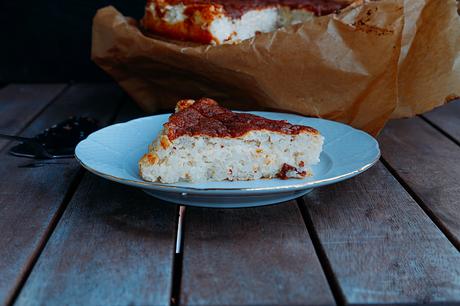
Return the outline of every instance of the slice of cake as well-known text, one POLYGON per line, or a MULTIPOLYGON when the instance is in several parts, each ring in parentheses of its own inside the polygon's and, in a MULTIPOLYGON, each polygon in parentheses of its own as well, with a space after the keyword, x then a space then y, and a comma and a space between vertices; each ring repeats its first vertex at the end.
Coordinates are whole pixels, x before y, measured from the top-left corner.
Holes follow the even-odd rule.
POLYGON ((149 147, 149 153, 145 154, 139 162, 140 175, 145 180, 154 182, 173 183, 181 181, 192 182, 233 180, 252 180, 264 178, 300 178, 312 175, 310 166, 319 162, 319 155, 322 150, 323 138, 318 131, 310 127, 290 124, 286 121, 271 120, 258 116, 246 113, 236 113, 220 106, 213 99, 203 98, 197 101, 191 100, 182 100, 177 103, 176 112, 170 116, 162 131, 155 141, 149 147))
POLYGON ((282 27, 306 21, 315 16, 321 16, 336 12, 357 0, 147 0, 144 17, 142 21, 143 28, 149 32, 162 35, 171 38, 210 44, 236 43, 254 36, 258 32, 270 32, 282 27))

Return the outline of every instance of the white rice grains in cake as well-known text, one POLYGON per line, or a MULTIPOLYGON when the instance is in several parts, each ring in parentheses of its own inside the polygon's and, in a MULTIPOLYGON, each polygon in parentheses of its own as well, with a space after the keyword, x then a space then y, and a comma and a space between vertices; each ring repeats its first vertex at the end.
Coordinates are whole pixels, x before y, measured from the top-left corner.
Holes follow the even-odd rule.
POLYGON ((148 181, 167 183, 174 183, 180 181, 195 182, 233 180, 251 180, 263 178, 274 178, 279 176, 284 164, 292 165, 296 169, 284 174, 288 177, 299 177, 312 175, 310 166, 318 163, 323 143, 323 138, 320 134, 314 135, 307 133, 295 135, 286 135, 274 132, 258 131, 248 132, 244 137, 232 138, 226 138, 203 136, 182 136, 176 139, 164 149, 161 144, 161 138, 153 143, 148 154, 143 157, 140 162, 140 172, 142 177, 148 181))
POLYGON ((310 127, 291 124, 285 121, 272 120, 246 113, 236 113, 220 106, 212 99, 203 98, 197 101, 193 100, 180 100, 176 107, 176 113, 170 116, 162 131, 155 141, 149 147, 149 152, 143 156, 139 162, 140 174, 144 180, 155 182, 172 183, 183 181, 188 182, 221 181, 226 180, 252 180, 264 178, 299 178, 312 175, 311 166, 318 163, 323 144, 323 138, 318 131, 310 127))

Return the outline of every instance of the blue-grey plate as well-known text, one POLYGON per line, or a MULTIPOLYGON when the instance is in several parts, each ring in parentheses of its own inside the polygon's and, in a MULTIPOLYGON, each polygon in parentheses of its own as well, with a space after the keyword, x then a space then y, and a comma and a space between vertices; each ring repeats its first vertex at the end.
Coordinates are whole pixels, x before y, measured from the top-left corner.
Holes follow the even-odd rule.
POLYGON ((161 130, 163 124, 167 121, 169 114, 146 117, 110 126, 93 133, 89 137, 78 144, 75 153, 77 160, 88 170, 98 175, 110 180, 142 189, 149 194, 160 199, 179 204, 205 207, 234 208, 249 207, 273 204, 293 199, 306 194, 314 188, 338 182, 354 176, 368 169, 377 162, 380 156, 380 151, 377 141, 370 135, 347 125, 323 119, 309 118, 290 114, 266 112, 250 112, 254 114, 277 120, 286 120, 291 123, 311 126, 317 129, 325 137, 325 141, 319 164, 313 167, 314 176, 308 178, 283 180, 275 179, 266 179, 250 181, 231 181, 196 183, 189 183, 183 182, 171 184, 155 183, 143 181, 138 173, 138 160, 147 152, 148 146, 161 130))

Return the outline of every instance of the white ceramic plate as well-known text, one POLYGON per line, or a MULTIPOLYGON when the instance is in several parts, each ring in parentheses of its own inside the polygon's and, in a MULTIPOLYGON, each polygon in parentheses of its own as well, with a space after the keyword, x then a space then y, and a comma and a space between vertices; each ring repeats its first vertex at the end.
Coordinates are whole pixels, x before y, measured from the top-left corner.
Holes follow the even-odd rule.
POLYGON ((146 117, 110 126, 95 132, 77 146, 75 153, 77 160, 88 170, 98 175, 113 181, 140 188, 149 194, 160 199, 179 204, 206 207, 232 208, 249 207, 273 204, 293 199, 302 196, 317 187, 338 182, 354 176, 366 170, 378 161, 380 154, 379 146, 376 140, 368 134, 344 124, 326 120, 281 113, 261 112, 250 113, 277 120, 286 120, 291 123, 311 126, 317 129, 325 137, 325 141, 319 164, 313 167, 314 176, 308 178, 283 180, 275 179, 268 180, 207 182, 203 183, 189 183, 183 182, 172 184, 155 183, 143 181, 138 174, 138 161, 147 151, 148 146, 161 130, 163 124, 167 121, 169 114, 146 117))

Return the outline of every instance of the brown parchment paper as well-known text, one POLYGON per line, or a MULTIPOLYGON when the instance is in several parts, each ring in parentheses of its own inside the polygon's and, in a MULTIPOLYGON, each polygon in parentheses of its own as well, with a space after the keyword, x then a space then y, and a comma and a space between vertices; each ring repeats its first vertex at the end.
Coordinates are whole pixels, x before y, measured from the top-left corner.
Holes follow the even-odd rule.
MULTIPOLYGON (((453 27, 458 18, 457 11, 439 7, 435 2, 455 5, 455 0, 383 0, 375 2, 358 2, 337 15, 323 16, 298 25, 259 35, 238 45, 212 46, 166 40, 162 38, 143 35, 136 20, 122 16, 114 7, 107 7, 98 11, 94 19, 92 53, 93 60, 119 83, 145 110, 152 112, 162 108, 172 108, 177 100, 183 98, 212 97, 228 107, 248 109, 267 108, 293 112, 345 122, 374 134, 378 133, 391 116, 409 116, 429 109, 444 102, 446 96, 460 92, 458 75, 451 71, 458 56, 456 41, 451 37, 439 47, 446 51, 442 53, 422 46, 429 39, 443 40, 422 22, 430 22, 436 12, 443 11, 453 27), (443 86, 431 92, 439 81, 424 78, 434 70, 443 86), (427 66, 436 66, 436 69, 427 67, 421 68, 416 58, 423 54, 427 66), (436 64, 427 58, 431 58, 441 61, 443 56, 449 56, 448 63, 436 64), (403 26, 409 17, 413 19, 410 27, 403 26)), ((445 24, 444 20, 435 26, 439 30, 445 24)), ((444 31, 443 38, 449 34, 444 31)))
POLYGON ((402 50, 400 58, 400 66, 398 87, 399 91, 398 107, 393 115, 393 118, 408 117, 428 111, 460 96, 460 18, 457 11, 457 0, 405 0, 405 26, 403 31, 402 50))

